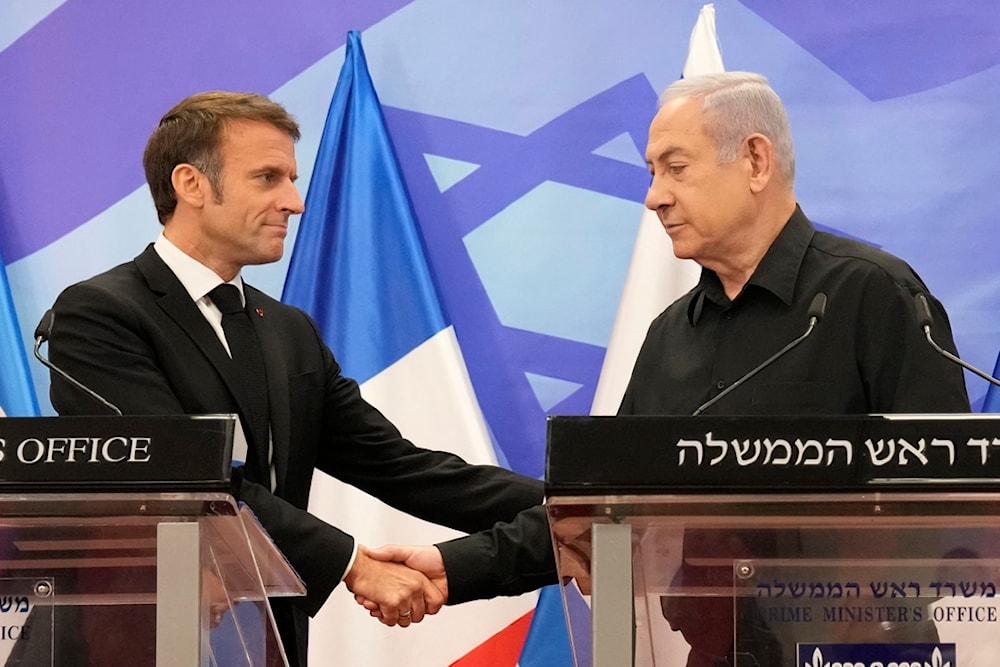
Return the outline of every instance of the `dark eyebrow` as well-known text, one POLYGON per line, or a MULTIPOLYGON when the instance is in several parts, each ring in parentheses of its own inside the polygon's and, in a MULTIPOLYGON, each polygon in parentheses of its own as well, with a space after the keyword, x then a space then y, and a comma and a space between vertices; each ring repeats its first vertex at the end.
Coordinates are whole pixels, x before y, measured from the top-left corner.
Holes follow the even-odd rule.
MULTIPOLYGON (((251 170, 250 173, 252 177, 267 174, 282 174, 286 171, 281 167, 275 164, 263 164, 256 168, 251 170)), ((294 183, 298 178, 297 171, 293 171, 289 177, 294 183)))

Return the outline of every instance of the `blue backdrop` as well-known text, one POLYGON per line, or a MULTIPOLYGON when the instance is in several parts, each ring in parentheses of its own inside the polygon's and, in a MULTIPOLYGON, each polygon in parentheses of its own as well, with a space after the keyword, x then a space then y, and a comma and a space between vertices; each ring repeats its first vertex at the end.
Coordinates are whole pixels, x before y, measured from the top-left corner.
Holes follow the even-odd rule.
MULTIPOLYGON (((542 474, 544 415, 588 412, 649 181, 641 154, 658 92, 679 75, 701 0, 593 0, 473 3, 456 0, 304 0, 286 4, 259 0, 177 0, 167 3, 121 3, 110 0, 38 0, 0 5, 0 245, 26 348, 40 316, 64 286, 133 257, 160 229, 143 182, 140 158, 145 139, 163 111, 186 94, 205 89, 251 90, 271 94, 300 119, 304 135, 297 149, 302 189, 305 193, 349 28, 363 31, 365 51, 428 249, 432 272, 468 363, 471 378, 498 447, 510 466, 533 476, 542 474)), ((1000 127, 1000 3, 990 0, 852 2, 848 12, 840 0, 716 0, 717 27, 726 67, 766 74, 788 106, 797 148, 799 201, 816 223, 874 243, 908 260, 949 310, 961 356, 978 366, 992 369, 1000 344, 1000 271, 996 264, 1000 127)), ((281 263, 246 270, 246 279, 272 294, 281 294, 292 238, 281 263)), ((31 365, 43 412, 49 412, 46 373, 31 365)), ((969 376, 970 397, 980 405, 986 383, 969 376)))

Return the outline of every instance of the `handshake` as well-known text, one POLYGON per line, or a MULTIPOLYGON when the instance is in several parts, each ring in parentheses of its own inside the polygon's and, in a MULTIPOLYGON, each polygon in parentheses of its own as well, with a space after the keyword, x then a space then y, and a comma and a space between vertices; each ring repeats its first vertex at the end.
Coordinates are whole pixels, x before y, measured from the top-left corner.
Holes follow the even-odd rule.
POLYGON ((355 600, 385 625, 405 627, 421 621, 425 616, 437 613, 448 600, 447 578, 441 552, 434 546, 413 546, 387 545, 373 550, 359 544, 355 560, 343 581, 355 596, 355 600))
MULTIPOLYGON (((387 545, 372 550, 359 544, 357 556, 343 580, 358 602, 385 625, 407 627, 422 620, 427 615, 436 614, 449 599, 448 579, 442 554, 436 546, 415 546, 387 545)), ((582 595, 591 596, 591 534, 590 517, 574 517, 558 521, 553 529, 557 567, 563 586, 574 580, 582 595)), ((551 582, 539 581, 537 586, 551 582)), ((546 542, 541 548, 552 546, 546 542)))

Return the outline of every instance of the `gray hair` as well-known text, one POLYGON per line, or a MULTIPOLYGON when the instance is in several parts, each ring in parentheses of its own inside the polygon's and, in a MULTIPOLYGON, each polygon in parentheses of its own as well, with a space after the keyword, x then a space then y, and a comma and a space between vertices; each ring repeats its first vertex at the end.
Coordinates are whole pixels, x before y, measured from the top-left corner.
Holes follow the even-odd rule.
POLYGON ((789 123, 783 104, 764 76, 748 72, 725 72, 681 79, 670 85, 662 94, 659 101, 659 107, 678 99, 701 99, 706 131, 716 144, 719 162, 726 163, 735 160, 744 139, 751 134, 758 133, 766 137, 772 142, 778 169, 790 186, 794 182, 795 168, 794 150, 789 123))

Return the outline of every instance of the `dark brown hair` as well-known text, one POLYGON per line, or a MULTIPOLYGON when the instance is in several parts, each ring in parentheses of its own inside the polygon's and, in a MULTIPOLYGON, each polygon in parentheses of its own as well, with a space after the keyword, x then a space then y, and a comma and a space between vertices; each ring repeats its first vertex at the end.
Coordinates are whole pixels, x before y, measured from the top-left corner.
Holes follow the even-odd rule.
POLYGON ((300 136, 298 124, 280 104, 258 94, 212 91, 195 94, 184 99, 167 112, 149 138, 143 156, 143 166, 160 222, 164 225, 174 213, 177 202, 171 179, 174 168, 180 164, 191 164, 204 173, 212 187, 214 197, 221 202, 221 184, 222 160, 219 149, 225 129, 229 123, 243 121, 267 123, 286 132, 296 142, 300 136))

